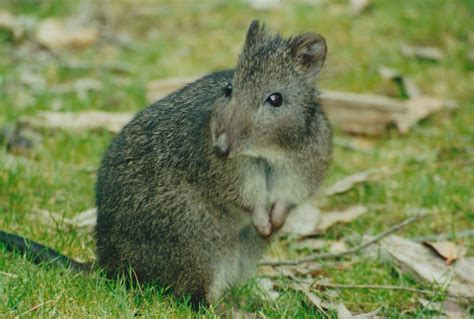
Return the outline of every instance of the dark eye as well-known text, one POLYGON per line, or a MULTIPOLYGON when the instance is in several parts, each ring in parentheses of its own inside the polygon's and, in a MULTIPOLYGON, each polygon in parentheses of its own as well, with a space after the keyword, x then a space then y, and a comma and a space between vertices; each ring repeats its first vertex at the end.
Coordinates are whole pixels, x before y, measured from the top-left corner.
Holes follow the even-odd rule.
POLYGON ((226 97, 230 97, 232 93, 232 84, 230 82, 226 82, 224 90, 224 93, 226 97))
POLYGON ((279 93, 273 93, 267 97, 266 102, 270 104, 270 105, 274 107, 278 107, 282 105, 283 99, 281 94, 279 93))

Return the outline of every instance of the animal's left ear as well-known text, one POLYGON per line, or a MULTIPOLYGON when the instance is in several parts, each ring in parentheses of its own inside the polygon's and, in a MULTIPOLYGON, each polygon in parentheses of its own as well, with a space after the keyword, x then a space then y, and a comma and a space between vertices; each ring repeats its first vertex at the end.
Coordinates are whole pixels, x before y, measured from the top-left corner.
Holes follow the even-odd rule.
POLYGON ((289 43, 290 49, 290 53, 294 60, 298 69, 304 73, 309 77, 314 77, 319 73, 324 63, 327 51, 326 41, 321 35, 314 33, 308 33, 306 34, 299 35, 290 39, 289 43))

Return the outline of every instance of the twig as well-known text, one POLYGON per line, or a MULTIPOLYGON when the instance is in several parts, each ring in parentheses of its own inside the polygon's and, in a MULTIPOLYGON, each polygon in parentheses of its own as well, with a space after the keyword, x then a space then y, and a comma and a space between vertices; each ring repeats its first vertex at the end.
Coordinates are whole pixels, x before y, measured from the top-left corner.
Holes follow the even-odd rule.
POLYGON ((437 293, 434 291, 414 288, 401 286, 387 285, 382 285, 360 284, 340 284, 328 283, 318 282, 314 281, 309 287, 323 287, 327 288, 348 289, 372 289, 395 290, 399 290, 419 293, 426 294, 432 294, 437 293))
POLYGON ((20 318, 29 313, 35 311, 41 307, 42 307, 46 305, 51 303, 55 303, 60 299, 61 295, 60 295, 55 299, 49 300, 45 302, 38 304, 37 305, 22 313, 18 316, 14 318, 20 318))
POLYGON ((397 231, 427 215, 426 213, 419 213, 409 218, 376 236, 372 239, 366 242, 345 251, 337 253, 331 253, 313 254, 303 258, 294 260, 268 261, 263 261, 258 264, 261 266, 281 266, 285 265, 289 266, 293 265, 297 265, 308 262, 311 262, 318 259, 332 258, 336 258, 355 253, 377 242, 391 234, 397 231))

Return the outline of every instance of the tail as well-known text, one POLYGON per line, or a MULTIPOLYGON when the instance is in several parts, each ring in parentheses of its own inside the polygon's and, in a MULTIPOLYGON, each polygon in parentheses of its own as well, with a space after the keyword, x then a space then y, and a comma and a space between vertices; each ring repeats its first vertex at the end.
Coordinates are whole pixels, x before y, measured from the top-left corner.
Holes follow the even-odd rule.
POLYGON ((93 264, 78 262, 66 256, 65 256, 54 250, 29 239, 19 236, 0 231, 0 245, 2 244, 9 250, 14 251, 18 251, 23 254, 24 254, 35 263, 39 264, 40 263, 47 262, 61 267, 78 271, 89 271, 93 264))

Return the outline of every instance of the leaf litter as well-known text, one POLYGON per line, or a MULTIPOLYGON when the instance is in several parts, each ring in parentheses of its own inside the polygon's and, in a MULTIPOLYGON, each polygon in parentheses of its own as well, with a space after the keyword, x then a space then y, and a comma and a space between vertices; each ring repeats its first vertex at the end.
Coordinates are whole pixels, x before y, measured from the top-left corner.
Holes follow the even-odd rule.
MULTIPOLYGON (((375 246, 367 252, 368 256, 375 258, 380 255, 384 259, 393 262, 401 268, 402 272, 410 272, 415 274, 423 280, 431 284, 439 286, 441 290, 446 290, 450 296, 470 299, 474 299, 474 284, 468 280, 474 271, 474 262, 461 263, 462 267, 458 267, 457 263, 447 264, 444 257, 440 257, 439 253, 434 253, 432 248, 430 248, 421 243, 414 242, 408 239, 392 235, 383 239, 375 246)), ((370 240, 370 236, 364 236, 364 240, 370 240)), ((461 258, 458 262, 462 262, 461 258)))
POLYGON ((282 229, 282 233, 291 234, 301 236, 311 236, 324 233, 330 227, 337 223, 348 223, 366 213, 369 210, 364 206, 357 205, 355 206, 350 206, 340 210, 321 212, 319 208, 312 203, 308 202, 296 208, 291 212, 282 229))
POLYGON ((452 242, 447 241, 439 242, 432 242, 424 241, 423 244, 431 249, 439 255, 445 259, 447 265, 451 265, 455 261, 465 256, 466 256, 467 250, 465 247, 457 245, 452 242))

